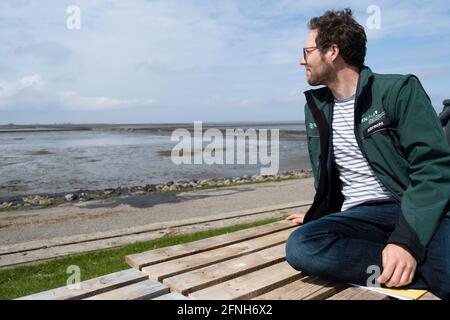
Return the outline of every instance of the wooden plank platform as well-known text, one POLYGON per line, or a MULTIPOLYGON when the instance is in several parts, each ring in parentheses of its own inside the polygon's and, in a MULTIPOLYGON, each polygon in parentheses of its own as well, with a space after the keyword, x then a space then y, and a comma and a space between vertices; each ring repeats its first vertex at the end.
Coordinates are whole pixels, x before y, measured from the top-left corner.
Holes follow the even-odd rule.
MULTIPOLYGON (((125 261, 134 268, 82 282, 80 290, 70 290, 66 288, 60 288, 28 296, 20 299, 51 299, 128 300, 132 299, 177 300, 240 300, 244 299, 265 300, 387 300, 392 299, 386 295, 341 283, 336 283, 313 276, 307 276, 289 266, 285 258, 285 243, 289 235, 296 227, 287 220, 188 243, 144 252, 127 256, 125 261)), ((420 299, 427 300, 438 298, 428 293, 420 299)))
POLYGON ((35 294, 20 298, 17 300, 58 300, 81 299, 87 298, 93 296, 122 287, 124 287, 147 279, 146 275, 139 271, 134 269, 129 269, 127 270, 111 274, 101 277, 85 281, 81 283, 81 289, 72 289, 68 287, 63 287, 35 294))

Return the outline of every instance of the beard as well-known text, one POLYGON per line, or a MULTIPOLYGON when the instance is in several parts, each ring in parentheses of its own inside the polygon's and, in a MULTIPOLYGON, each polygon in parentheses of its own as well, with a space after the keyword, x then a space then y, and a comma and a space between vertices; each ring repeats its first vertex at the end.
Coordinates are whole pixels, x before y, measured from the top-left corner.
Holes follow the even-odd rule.
POLYGON ((307 76, 307 81, 309 85, 314 86, 323 85, 327 85, 332 79, 332 67, 324 61, 323 57, 320 64, 315 66, 314 70, 313 72, 310 68, 310 74, 309 79, 307 76))

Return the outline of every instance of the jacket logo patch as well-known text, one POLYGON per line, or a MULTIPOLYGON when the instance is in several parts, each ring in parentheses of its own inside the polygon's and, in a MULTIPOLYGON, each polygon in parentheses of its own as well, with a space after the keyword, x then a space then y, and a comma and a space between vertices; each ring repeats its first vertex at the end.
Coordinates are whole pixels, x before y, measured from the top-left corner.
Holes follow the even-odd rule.
POLYGON ((371 114, 366 116, 366 115, 362 117, 361 122, 363 124, 366 122, 370 123, 368 124, 370 125, 386 116, 385 111, 378 112, 380 111, 376 110, 371 114))
POLYGON ((363 137, 365 138, 370 135, 376 132, 387 129, 389 126, 389 119, 385 118, 385 119, 380 120, 377 122, 370 125, 363 133, 363 137))

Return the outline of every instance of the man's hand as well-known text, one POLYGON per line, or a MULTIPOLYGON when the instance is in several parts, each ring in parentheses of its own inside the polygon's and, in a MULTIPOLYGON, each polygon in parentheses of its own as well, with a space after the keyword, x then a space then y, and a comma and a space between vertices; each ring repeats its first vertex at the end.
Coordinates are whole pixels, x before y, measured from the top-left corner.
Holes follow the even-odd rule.
POLYGON ((286 220, 290 220, 295 224, 303 224, 304 216, 305 218, 305 213, 302 213, 298 214, 292 214, 286 218, 286 220))
POLYGON ((379 283, 384 284, 388 287, 399 287, 410 284, 414 277, 417 265, 415 258, 411 255, 409 251, 400 245, 392 244, 388 244, 384 249, 382 253, 383 272, 377 280, 379 283))

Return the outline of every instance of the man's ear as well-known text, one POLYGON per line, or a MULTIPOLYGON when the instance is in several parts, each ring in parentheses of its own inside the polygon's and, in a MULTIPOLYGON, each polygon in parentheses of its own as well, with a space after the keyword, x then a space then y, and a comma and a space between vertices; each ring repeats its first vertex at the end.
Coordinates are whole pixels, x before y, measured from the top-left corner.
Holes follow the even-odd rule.
POLYGON ((334 62, 337 58, 338 57, 340 52, 339 47, 335 44, 331 45, 331 46, 329 50, 331 53, 330 57, 331 61, 333 61, 334 62))

